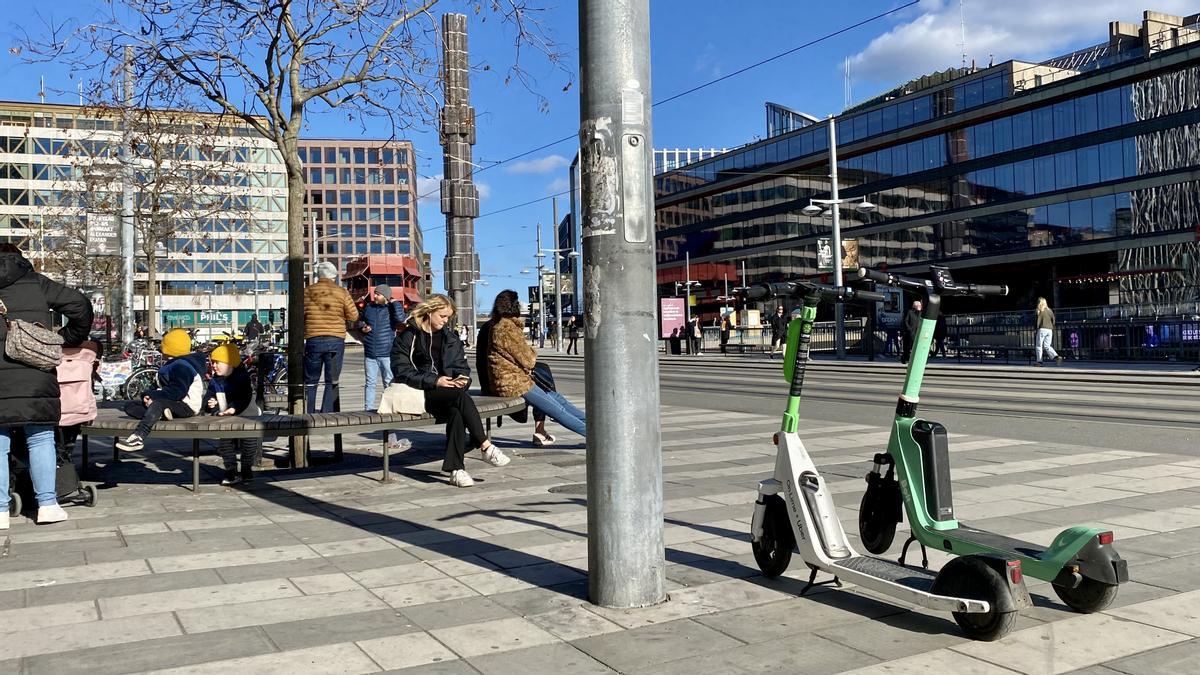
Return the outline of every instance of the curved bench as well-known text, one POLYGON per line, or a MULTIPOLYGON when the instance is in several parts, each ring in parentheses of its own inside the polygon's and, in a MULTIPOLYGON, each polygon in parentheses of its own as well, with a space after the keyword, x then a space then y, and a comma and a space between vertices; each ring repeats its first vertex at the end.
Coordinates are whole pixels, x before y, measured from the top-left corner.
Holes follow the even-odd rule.
MULTIPOLYGON (((363 411, 304 414, 300 415, 270 414, 254 417, 220 417, 204 415, 180 420, 163 420, 153 426, 153 439, 188 439, 192 441, 193 491, 199 491, 199 471, 200 441, 251 438, 263 439, 285 437, 333 436, 339 441, 342 434, 417 428, 436 425, 436 420, 429 414, 383 414, 363 411)), ((107 408, 99 410, 96 420, 82 426, 82 476, 86 477, 89 466, 89 440, 90 436, 117 438, 130 434, 140 421, 125 416, 119 410, 107 408)), ((521 411, 527 405, 523 398, 507 398, 474 396, 474 400, 482 419, 521 411)), ((385 436, 383 447, 383 465, 381 481, 390 481, 389 453, 385 436)), ((119 452, 114 445, 113 453, 114 461, 118 460, 119 452)))

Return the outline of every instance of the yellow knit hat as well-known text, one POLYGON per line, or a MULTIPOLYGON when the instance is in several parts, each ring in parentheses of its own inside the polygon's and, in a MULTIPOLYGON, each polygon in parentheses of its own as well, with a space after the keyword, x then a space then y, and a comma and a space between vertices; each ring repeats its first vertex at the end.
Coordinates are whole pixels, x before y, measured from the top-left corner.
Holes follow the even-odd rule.
POLYGON ((161 350, 165 356, 174 358, 188 354, 191 350, 191 338, 188 332, 181 328, 176 328, 169 331, 163 336, 161 350))
POLYGON ((217 347, 211 352, 210 357, 211 361, 225 363, 234 368, 241 364, 241 359, 239 351, 235 344, 227 343, 217 347))

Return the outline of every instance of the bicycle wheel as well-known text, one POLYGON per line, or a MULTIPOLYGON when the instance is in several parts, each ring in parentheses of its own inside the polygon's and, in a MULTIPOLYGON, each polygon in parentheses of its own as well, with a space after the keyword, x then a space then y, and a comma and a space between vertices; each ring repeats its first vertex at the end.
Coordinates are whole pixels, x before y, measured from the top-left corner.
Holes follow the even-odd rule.
POLYGON ((136 401, 140 400, 145 393, 153 389, 157 386, 157 368, 151 367, 144 367, 134 371, 124 383, 124 391, 126 400, 136 401))

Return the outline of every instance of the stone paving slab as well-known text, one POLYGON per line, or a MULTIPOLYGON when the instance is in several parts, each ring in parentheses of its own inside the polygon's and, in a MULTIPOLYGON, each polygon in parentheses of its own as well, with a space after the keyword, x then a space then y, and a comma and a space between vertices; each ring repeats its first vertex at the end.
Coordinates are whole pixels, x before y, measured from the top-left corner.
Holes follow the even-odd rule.
MULTIPOLYGON (((1019 537, 1046 542, 1068 524, 1093 523, 1113 529, 1133 577, 1106 612, 1083 617, 1065 609, 1044 582, 1028 581, 1036 605, 1021 614, 1016 632, 996 644, 966 641, 948 615, 921 611, 859 588, 822 588, 800 598, 808 571, 797 566, 778 579, 763 580, 750 553, 747 533, 756 482, 772 470, 774 416, 666 408, 664 412, 666 603, 638 610, 612 610, 588 604, 585 474, 580 448, 528 448, 526 427, 505 425, 495 437, 515 458, 507 468, 493 468, 469 455, 468 468, 480 483, 469 491, 449 487, 439 471, 442 438, 434 433, 413 434, 414 448, 393 458, 396 481, 378 483, 378 448, 348 445, 345 463, 301 472, 262 471, 258 481, 237 491, 208 484, 195 496, 177 484, 188 463, 182 445, 156 442, 183 455, 156 454, 101 468, 103 507, 70 509, 70 522, 40 528, 18 518, 5 538, 8 554, 0 559, 0 673, 251 672, 562 673, 899 673, 1186 672, 1200 654, 1200 464, 1191 457, 954 434, 952 447, 959 517, 1019 537)), ((888 434, 883 427, 804 420, 800 427, 829 478, 838 512, 853 540, 864 470, 888 434)), ((204 458, 208 480, 219 477, 215 458, 204 458)), ((932 551, 934 569, 949 557, 932 551)))

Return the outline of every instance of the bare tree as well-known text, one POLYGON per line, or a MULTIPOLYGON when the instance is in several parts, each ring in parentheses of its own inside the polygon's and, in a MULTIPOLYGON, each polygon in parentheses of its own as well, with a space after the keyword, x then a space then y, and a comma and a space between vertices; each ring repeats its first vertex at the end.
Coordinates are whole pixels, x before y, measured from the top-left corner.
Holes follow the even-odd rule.
MULTIPOLYGON (((54 182, 59 202, 50 206, 42 225, 46 231, 58 233, 55 256, 43 257, 46 270, 83 286, 109 288, 120 286, 121 267, 117 257, 91 255, 88 250, 88 218, 97 215, 118 219, 123 215, 122 190, 127 165, 132 172, 133 220, 137 256, 146 272, 146 313, 150 331, 157 331, 157 278, 160 254, 178 238, 194 239, 204 221, 223 213, 241 216, 249 211, 249 193, 237 187, 251 184, 244 167, 233 161, 237 148, 214 144, 216 138, 230 138, 219 117, 178 110, 153 110, 145 108, 129 111, 130 129, 124 134, 114 131, 126 112, 111 106, 84 107, 82 119, 110 122, 82 136, 71 137, 63 152, 71 164, 48 167, 59 175, 54 182), (128 163, 118 160, 117 146, 129 143, 128 163)), ((184 252, 190 256, 195 247, 184 246, 184 252)))
MULTIPOLYGON (((394 131, 432 120, 437 106, 438 59, 437 20, 429 12, 438 0, 112 0, 110 18, 83 26, 49 26, 46 35, 24 40, 24 47, 37 58, 67 60, 80 72, 114 74, 120 71, 124 46, 132 46, 138 97, 157 102, 184 87, 215 109, 239 118, 277 145, 286 166, 288 194, 289 346, 289 397, 293 412, 302 412, 303 380, 304 179, 296 146, 309 111, 341 111, 351 122, 378 115, 389 120, 394 131)), ((456 3, 478 14, 487 13, 513 34, 516 58, 508 76, 530 86, 518 59, 523 48, 534 48, 557 64, 561 57, 542 27, 536 9, 524 0, 482 0, 456 3)))

